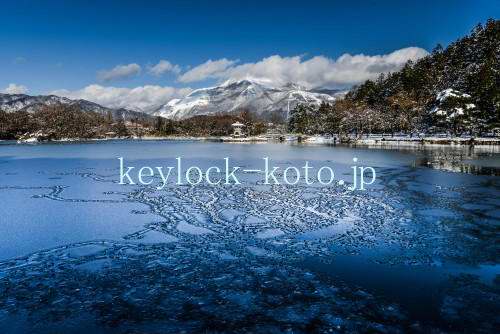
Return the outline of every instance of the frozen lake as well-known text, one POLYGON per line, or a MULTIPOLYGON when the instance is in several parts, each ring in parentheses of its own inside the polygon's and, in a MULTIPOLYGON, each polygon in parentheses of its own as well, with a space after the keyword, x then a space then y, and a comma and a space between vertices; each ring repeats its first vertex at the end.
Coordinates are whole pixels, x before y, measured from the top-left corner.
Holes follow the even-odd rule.
POLYGON ((110 141, 106 142, 27 145, 0 142, 0 327, 4 332, 79 333, 83 324, 86 332, 126 332, 235 331, 278 332, 339 331, 426 332, 433 330, 490 332, 499 325, 500 285, 499 270, 500 192, 500 151, 494 148, 420 147, 392 148, 272 144, 241 144, 176 141, 110 141), (306 159, 316 166, 331 165, 337 178, 346 184, 277 186, 263 185, 259 173, 242 173, 243 183, 237 186, 170 185, 159 191, 154 186, 118 185, 118 156, 135 166, 171 166, 180 155, 187 165, 205 166, 220 165, 225 156, 246 169, 260 168, 264 157, 270 157, 278 167, 301 166, 306 159), (377 181, 365 191, 349 191, 354 156, 358 165, 373 166, 377 172, 377 181))

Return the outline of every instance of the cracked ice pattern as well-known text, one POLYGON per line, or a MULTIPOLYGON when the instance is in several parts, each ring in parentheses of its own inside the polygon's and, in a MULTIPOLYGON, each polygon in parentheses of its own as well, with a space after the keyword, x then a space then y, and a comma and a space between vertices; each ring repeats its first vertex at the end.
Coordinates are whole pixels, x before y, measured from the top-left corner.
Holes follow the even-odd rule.
MULTIPOLYGON (((12 324, 18 317, 41 332, 55 326, 60 329, 75 323, 96 323, 96 327, 119 332, 138 331, 155 332, 204 331, 277 332, 291 330, 296 332, 325 331, 357 332, 364 331, 396 332, 429 330, 429 326, 411 318, 400 306, 347 282, 311 271, 301 265, 303 258, 318 257, 327 264, 335 254, 356 254, 368 250, 376 253, 375 261, 379 264, 429 266, 451 259, 459 263, 496 263, 498 228, 499 203, 495 200, 485 201, 484 189, 495 195, 499 193, 498 179, 486 179, 480 183, 439 185, 424 181, 420 170, 409 168, 385 168, 380 170, 380 185, 367 192, 351 192, 344 186, 329 187, 291 186, 264 186, 250 179, 245 186, 174 186, 159 191, 152 187, 116 186, 117 178, 114 169, 98 171, 78 167, 72 172, 39 173, 60 185, 46 186, 21 186, 0 184, 0 194, 13 194, 17 191, 32 191, 32 200, 95 205, 96 211, 101 206, 141 204, 130 211, 130 219, 151 214, 156 217, 132 232, 107 240, 92 240, 55 247, 18 258, 0 262, 0 322, 12 324), (66 178, 78 178, 106 190, 85 198, 70 192, 75 183, 65 184, 66 178), (50 321, 48 325, 34 325, 41 319, 50 321)), ((477 329, 487 332, 495 326, 495 314, 486 313, 498 306, 498 286, 487 286, 468 276, 454 280, 442 305, 441 314, 447 330, 453 330, 453 322, 459 317, 472 327, 479 312, 485 320, 477 329), (468 305, 456 292, 466 285, 471 299, 487 296, 488 303, 468 305)))

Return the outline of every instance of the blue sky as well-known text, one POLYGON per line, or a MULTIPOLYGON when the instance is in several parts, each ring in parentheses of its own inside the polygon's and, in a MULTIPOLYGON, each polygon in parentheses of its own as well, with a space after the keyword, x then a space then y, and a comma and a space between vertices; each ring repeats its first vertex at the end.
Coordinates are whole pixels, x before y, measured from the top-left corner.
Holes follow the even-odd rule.
MULTIPOLYGON (((104 87, 133 88, 148 85, 177 89, 185 87, 198 88, 234 77, 255 76, 281 83, 285 80, 297 80, 307 86, 348 86, 364 79, 367 73, 343 71, 344 66, 352 66, 353 59, 335 63, 342 54, 374 56, 387 55, 396 50, 414 47, 429 51, 438 43, 445 45, 466 34, 479 22, 485 22, 488 17, 498 18, 500 3, 496 1, 328 1, 207 1, 19 1, 2 3, 0 14, 0 91, 10 84, 23 85, 30 94, 42 94, 64 89, 72 93, 93 84, 104 87), (168 61, 169 65, 157 68, 157 75, 152 75, 150 67, 156 65, 161 60, 168 61), (330 75, 315 81, 313 74, 331 71, 330 75), (309 63, 304 62, 318 56, 323 56, 309 63), (333 78, 352 75, 352 78, 339 79, 333 78), (196 67, 209 61, 213 61, 201 68, 196 67), (192 68, 198 69, 183 77, 192 68), (126 67, 110 70, 121 65, 126 67)), ((414 48, 390 58, 366 58, 365 72, 376 67, 391 69, 397 67, 402 60, 421 57, 422 53, 414 48)))

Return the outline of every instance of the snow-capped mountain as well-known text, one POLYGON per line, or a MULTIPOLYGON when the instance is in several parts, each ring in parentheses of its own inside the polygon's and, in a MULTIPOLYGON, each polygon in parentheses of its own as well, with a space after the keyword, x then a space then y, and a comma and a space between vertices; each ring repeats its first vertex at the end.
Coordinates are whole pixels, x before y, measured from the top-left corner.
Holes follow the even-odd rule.
POLYGON ((46 96, 31 96, 23 94, 0 94, 0 109, 1 109, 7 112, 14 112, 19 111, 34 112, 38 110, 43 106, 53 105, 58 104, 71 104, 75 102, 66 98, 52 95, 46 96))
POLYGON ((183 119, 199 115, 210 115, 222 113, 232 113, 244 110, 247 110, 263 118, 272 113, 277 113, 286 119, 288 111, 292 109, 299 103, 320 105, 322 101, 331 102, 343 93, 329 90, 330 94, 323 92, 306 89, 295 84, 290 84, 280 87, 274 87, 258 81, 245 79, 238 81, 228 81, 219 86, 207 88, 198 89, 181 99, 176 99, 172 100, 157 110, 154 115, 161 116, 172 119, 183 119))
POLYGON ((70 105, 79 105, 80 110, 88 112, 95 112, 100 114, 106 116, 110 113, 114 119, 123 118, 123 119, 144 118, 150 118, 151 116, 141 112, 124 109, 113 109, 102 106, 96 103, 81 99, 75 100, 53 95, 46 95, 32 96, 24 94, 4 94, 0 93, 0 110, 8 112, 25 111, 29 113, 35 112, 46 106, 59 104, 70 105))
POLYGON ((290 84, 280 87, 273 87, 267 84, 254 80, 242 80, 238 81, 228 81, 216 87, 197 89, 182 99, 174 99, 162 106, 147 113, 126 109, 113 109, 82 99, 74 100, 64 97, 49 95, 32 96, 23 94, 0 94, 0 109, 7 112, 24 111, 33 113, 45 106, 58 104, 77 105, 84 111, 90 111, 105 115, 111 112, 114 118, 123 118, 127 119, 159 116, 177 120, 184 119, 199 115, 209 115, 234 113, 247 110, 263 118, 269 118, 271 114, 276 114, 283 118, 288 117, 288 110, 292 110, 299 103, 320 105, 322 101, 331 102, 344 93, 333 90, 308 90, 295 84, 290 84))

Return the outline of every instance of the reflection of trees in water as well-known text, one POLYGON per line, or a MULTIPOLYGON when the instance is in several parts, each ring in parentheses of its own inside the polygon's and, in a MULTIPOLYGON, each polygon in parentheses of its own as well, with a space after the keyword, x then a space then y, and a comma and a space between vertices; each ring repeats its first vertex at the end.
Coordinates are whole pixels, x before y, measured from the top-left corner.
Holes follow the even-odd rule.
POLYGON ((399 152, 418 153, 414 162, 413 167, 421 166, 436 169, 463 173, 481 175, 500 176, 500 167, 486 166, 480 165, 470 160, 478 160, 486 157, 497 156, 500 162, 500 147, 493 145, 489 146, 485 145, 481 146, 461 146, 439 145, 423 145, 419 144, 411 145, 394 145, 389 144, 385 145, 365 145, 366 147, 373 148, 391 150, 396 150, 399 152))
POLYGON ((442 170, 465 173, 470 174, 485 175, 496 176, 500 176, 500 168, 480 166, 467 163, 460 161, 432 160, 424 158, 418 161, 418 165, 432 168, 442 170))

